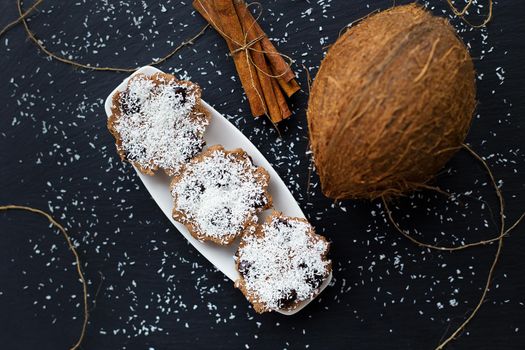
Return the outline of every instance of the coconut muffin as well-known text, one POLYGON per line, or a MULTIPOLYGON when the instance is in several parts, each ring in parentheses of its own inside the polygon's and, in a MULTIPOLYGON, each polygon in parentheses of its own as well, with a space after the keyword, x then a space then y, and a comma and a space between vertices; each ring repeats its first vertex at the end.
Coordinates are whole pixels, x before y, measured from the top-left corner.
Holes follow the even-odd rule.
POLYGON ((288 217, 279 212, 274 212, 265 222, 252 231, 243 236, 236 254, 236 265, 241 277, 235 282, 235 286, 240 289, 253 306, 256 312, 260 313, 275 310, 293 310, 301 302, 316 296, 323 282, 331 272, 331 261, 327 259, 329 244, 324 237, 316 234, 313 228, 306 219, 288 217))
POLYGON ((193 236, 202 241, 212 241, 221 245, 228 245, 240 235, 252 229, 257 222, 257 213, 271 207, 272 200, 267 190, 269 182, 269 174, 261 167, 254 166, 250 157, 241 149, 227 151, 220 145, 216 145, 209 148, 186 165, 179 176, 174 177, 170 187, 174 201, 173 218, 185 225, 193 236))
POLYGON ((125 90, 115 94, 113 100, 112 113, 108 120, 108 128, 116 140, 117 151, 122 159, 130 162, 146 174, 153 175, 156 170, 162 169, 169 175, 176 174, 184 164, 201 151, 204 145, 203 134, 210 121, 210 117, 201 105, 201 90, 199 86, 191 82, 177 80, 174 76, 164 73, 157 73, 151 76, 137 74, 129 80, 125 90))

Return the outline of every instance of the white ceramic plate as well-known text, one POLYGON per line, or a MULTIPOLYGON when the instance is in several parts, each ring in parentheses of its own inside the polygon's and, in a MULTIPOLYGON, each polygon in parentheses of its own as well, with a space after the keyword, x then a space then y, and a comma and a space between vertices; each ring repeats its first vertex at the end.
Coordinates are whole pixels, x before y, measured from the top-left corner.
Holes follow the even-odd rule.
MULTIPOLYGON (((282 180, 271 165, 252 143, 232 124, 206 102, 202 101, 203 106, 211 113, 211 122, 204 136, 207 146, 221 144, 227 149, 242 148, 250 155, 256 165, 264 167, 270 175, 269 191, 273 199, 274 208, 289 216, 304 218, 304 215, 294 198, 282 180)), ((174 220, 171 215, 173 203, 169 188, 169 178, 160 171, 154 176, 145 175, 135 168, 138 175, 154 200, 167 217, 182 235, 208 260, 233 281, 240 278, 235 266, 234 257, 238 242, 236 242, 230 246, 221 246, 211 243, 200 242, 190 234, 184 225, 174 220)), ((134 75, 140 73, 151 75, 161 71, 153 67, 147 66, 141 68, 123 81, 107 98, 105 102, 105 110, 108 117, 110 116, 113 96, 116 92, 124 90, 127 82, 134 75)), ((301 303, 298 307, 291 311, 277 311, 283 314, 288 315, 296 314, 312 300, 308 300, 301 303)), ((320 291, 324 290, 332 278, 331 273, 321 286, 320 291)), ((260 222, 269 211, 259 214, 260 222)))

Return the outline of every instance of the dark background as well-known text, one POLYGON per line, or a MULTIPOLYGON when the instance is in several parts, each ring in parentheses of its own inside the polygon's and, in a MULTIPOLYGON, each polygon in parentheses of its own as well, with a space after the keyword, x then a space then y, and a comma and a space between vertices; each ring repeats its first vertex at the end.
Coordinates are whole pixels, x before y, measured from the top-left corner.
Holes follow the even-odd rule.
MULTIPOLYGON (((496 245, 449 254, 418 248, 390 228, 379 202, 351 201, 335 204, 322 196, 314 173, 307 193, 309 160, 306 121, 307 89, 293 97, 294 116, 282 125, 282 140, 264 119, 252 119, 224 43, 211 28, 193 46, 184 49, 158 68, 193 80, 203 86, 203 98, 238 126, 272 163, 316 228, 333 242, 331 253, 334 267, 334 284, 300 314, 290 317, 275 313, 256 315, 234 285, 189 246, 162 214, 129 165, 118 160, 111 135, 107 132, 103 100, 127 74, 79 70, 45 57, 27 38, 20 25, 0 39, 0 204, 24 204, 48 210, 66 226, 78 249, 89 284, 91 316, 83 349, 251 348, 255 349, 431 349, 460 324, 477 303, 496 245)), ((49 228, 46 220, 23 212, 1 212, 0 217, 0 349, 61 349, 71 347, 79 333, 82 319, 81 286, 76 277, 73 259, 58 231, 49 228)), ((525 1, 497 1, 489 28, 473 30, 452 15, 444 0, 420 2, 451 21, 470 48, 477 70, 479 104, 467 142, 489 162, 503 191, 508 222, 513 222, 525 208, 524 97, 525 68, 525 1)), ((205 22, 193 10, 189 1, 48 1, 31 17, 30 26, 51 50, 79 61, 109 66, 141 66, 162 55, 198 31, 205 22)), ((401 224, 424 241, 455 245, 497 235, 492 212, 497 213, 497 204, 486 175, 476 161, 460 151, 437 178, 438 186, 460 195, 456 203, 426 191, 400 200, 394 213, 401 224)), ((376 9, 391 7, 392 1, 309 1, 264 1, 262 25, 277 40, 280 50, 294 58, 301 86, 306 87, 305 67, 314 75, 325 52, 344 26, 376 9)), ((524 260, 525 228, 522 224, 506 241, 489 296, 478 314, 450 349, 525 349, 524 260)), ((15 0, 0 0, 0 27, 17 17, 15 0)), ((469 19, 480 22, 488 8, 487 1, 479 0, 469 19)))

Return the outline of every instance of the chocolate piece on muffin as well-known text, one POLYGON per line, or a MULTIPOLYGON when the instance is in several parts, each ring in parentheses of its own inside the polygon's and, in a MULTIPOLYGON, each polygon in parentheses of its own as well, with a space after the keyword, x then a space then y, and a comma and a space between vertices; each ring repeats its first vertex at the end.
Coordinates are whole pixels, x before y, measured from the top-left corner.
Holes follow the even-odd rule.
POLYGON ((221 245, 227 245, 234 241, 236 237, 253 228, 257 221, 257 213, 271 207, 271 197, 267 191, 270 177, 264 168, 254 166, 250 157, 242 149, 226 150, 221 145, 216 145, 209 148, 186 165, 180 174, 174 178, 170 187, 174 201, 173 218, 185 225, 193 236, 202 241, 212 241, 221 245))
POLYGON ((331 261, 327 259, 329 244, 324 237, 315 233, 314 229, 306 219, 289 217, 275 211, 264 223, 242 237, 235 259, 237 267, 241 277, 235 283, 236 287, 240 289, 258 313, 275 310, 292 310, 298 306, 300 302, 313 298, 317 295, 323 282, 331 272, 331 261))
POLYGON ((183 165, 201 151, 204 145, 203 134, 210 121, 210 117, 201 105, 200 97, 201 93, 199 86, 191 82, 177 80, 174 76, 164 73, 157 73, 150 76, 139 74, 132 77, 128 82, 124 91, 117 92, 113 97, 112 113, 108 120, 108 128, 116 140, 117 150, 122 160, 128 160, 144 173, 152 176, 157 169, 163 169, 169 176, 177 173, 183 165))

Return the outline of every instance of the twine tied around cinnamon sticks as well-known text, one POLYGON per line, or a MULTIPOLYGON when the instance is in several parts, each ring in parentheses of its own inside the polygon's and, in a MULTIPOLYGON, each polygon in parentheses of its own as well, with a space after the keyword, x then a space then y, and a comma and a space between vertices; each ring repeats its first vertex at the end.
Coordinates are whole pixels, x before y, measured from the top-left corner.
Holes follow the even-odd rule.
MULTIPOLYGON (((230 54, 232 56, 236 53, 241 51, 245 51, 251 49, 251 48, 254 44, 258 42, 264 38, 264 35, 262 35, 252 40, 246 44, 232 51, 230 54)), ((275 77, 279 77, 277 76, 272 76, 275 77)))
POLYGON ((246 4, 243 0, 193 0, 193 6, 206 20, 225 40, 232 56, 242 85, 245 91, 250 107, 253 116, 258 117, 266 114, 274 125, 283 120, 288 118, 292 115, 285 98, 290 97, 300 89, 290 65, 293 61, 289 56, 279 53, 275 47, 258 24, 261 12, 254 18, 248 7, 255 5, 261 7, 259 3, 246 4))

